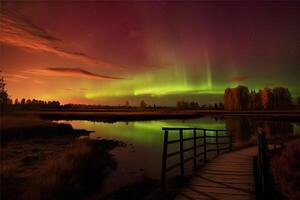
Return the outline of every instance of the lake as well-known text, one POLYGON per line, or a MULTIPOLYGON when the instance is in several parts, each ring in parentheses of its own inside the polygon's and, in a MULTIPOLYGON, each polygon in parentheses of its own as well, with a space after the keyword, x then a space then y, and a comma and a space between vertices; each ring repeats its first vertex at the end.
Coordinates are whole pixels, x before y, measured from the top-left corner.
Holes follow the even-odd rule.
MULTIPOLYGON (((233 131, 234 139, 234 148, 241 147, 255 142, 258 127, 262 127, 265 130, 267 137, 273 138, 280 137, 288 137, 293 135, 300 134, 300 123, 292 122, 275 121, 267 120, 261 120, 243 117, 231 117, 225 118, 203 117, 198 119, 176 120, 163 120, 141 121, 119 122, 109 123, 80 120, 66 121, 57 121, 61 123, 69 123, 76 129, 84 129, 94 131, 89 137, 93 139, 107 139, 118 140, 126 143, 126 147, 118 147, 111 152, 114 156, 117 162, 117 168, 106 180, 103 189, 104 193, 109 193, 121 187, 134 182, 142 178, 160 179, 162 157, 163 135, 162 127, 195 127, 211 129, 227 129, 233 131)), ((167 173, 167 177, 171 177, 179 175, 179 168, 167 173)), ((168 166, 178 162, 179 156, 175 156, 168 160, 168 166)), ((188 174, 192 172, 192 161, 184 166, 188 174)), ((179 148, 179 143, 169 146, 169 152, 172 152, 179 148)), ((178 133, 171 133, 169 139, 174 139, 178 138, 178 133)), ((192 132, 188 132, 184 134, 187 137, 191 136, 192 132)), ((214 135, 214 132, 208 132, 208 135, 214 135)), ((185 148, 191 144, 186 143, 185 148)), ((211 152, 210 157, 215 156, 211 152)))

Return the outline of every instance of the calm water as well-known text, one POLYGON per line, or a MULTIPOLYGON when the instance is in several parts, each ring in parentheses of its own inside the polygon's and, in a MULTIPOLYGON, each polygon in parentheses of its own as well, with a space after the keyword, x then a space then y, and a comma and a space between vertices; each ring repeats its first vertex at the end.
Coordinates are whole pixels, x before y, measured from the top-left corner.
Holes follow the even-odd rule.
MULTIPOLYGON (((161 120, 145 121, 123 122, 108 123, 79 120, 73 121, 59 121, 70 124, 76 129, 83 129, 96 131, 89 136, 94 139, 100 138, 103 139, 110 139, 122 141, 126 143, 127 147, 119 147, 113 150, 112 153, 117 161, 118 165, 117 170, 110 175, 105 184, 103 191, 110 192, 120 187, 136 181, 143 177, 155 179, 159 180, 160 176, 163 136, 162 127, 195 127, 211 129, 227 129, 232 130, 234 135, 235 147, 242 146, 256 140, 257 127, 262 127, 267 133, 267 137, 279 137, 300 134, 300 124, 290 122, 272 121, 265 121, 242 118, 228 118, 222 119, 207 117, 188 120, 161 120)), ((169 177, 179 174, 179 168, 177 168, 166 175, 169 177)), ((167 161, 169 166, 179 161, 177 156, 167 161)), ((180 146, 175 144, 169 147, 170 152, 174 151, 180 146)), ((187 172, 191 172, 192 166, 192 161, 186 166, 187 172)), ((178 134, 174 133, 169 136, 172 139, 178 138, 178 134)), ((185 137, 187 137, 193 133, 186 132, 185 137)), ((214 132, 209 132, 208 135, 214 135, 214 132)), ((190 146, 186 142, 185 147, 190 146)))

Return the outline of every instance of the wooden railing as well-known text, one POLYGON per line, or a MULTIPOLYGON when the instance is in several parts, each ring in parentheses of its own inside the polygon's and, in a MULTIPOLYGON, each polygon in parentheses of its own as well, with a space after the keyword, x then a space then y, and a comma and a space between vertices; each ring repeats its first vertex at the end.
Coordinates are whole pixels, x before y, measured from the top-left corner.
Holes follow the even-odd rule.
POLYGON ((256 191, 257 199, 276 199, 278 194, 276 189, 274 187, 274 181, 270 171, 270 160, 272 156, 276 151, 280 151, 283 147, 284 143, 281 138, 280 140, 279 138, 273 139, 275 138, 270 138, 266 139, 266 133, 260 128, 258 132, 258 149, 257 156, 255 160, 254 164, 256 164, 255 173, 256 187, 256 191))
POLYGON ((207 160, 207 156, 208 152, 216 151, 218 155, 222 150, 232 150, 233 139, 232 138, 232 132, 228 130, 207 129, 201 128, 169 128, 165 127, 161 129, 164 131, 164 137, 162 158, 161 181, 161 185, 164 189, 166 173, 180 166, 180 175, 184 176, 185 173, 184 166, 185 163, 193 160, 193 164, 194 170, 197 166, 197 158, 203 156, 202 160, 204 164, 207 160), (180 158, 179 162, 171 166, 167 167, 167 159, 174 156, 179 154, 180 158), (168 153, 168 145, 178 143, 179 143, 179 150, 174 152, 168 153), (179 134, 179 139, 169 141, 169 133, 175 133, 179 134), (185 148, 183 143, 187 141, 193 141, 192 147, 185 148), (185 131, 192 131, 193 136, 188 138, 184 138, 185 131), (184 153, 189 151, 193 151, 192 156, 185 158, 184 153), (220 142, 219 139, 222 138, 228 138, 228 142, 220 142), (210 138, 215 138, 215 143, 208 142, 207 139, 210 138), (214 149, 208 148, 208 145, 214 145, 217 147, 214 149), (213 136, 207 135, 208 132, 212 132, 216 133, 213 136), (199 144, 199 140, 203 142, 199 144), (200 147, 202 150, 198 151, 200 147), (223 135, 220 133, 226 133, 223 135), (228 145, 225 148, 224 145, 228 145), (198 134, 201 133, 201 135, 198 134), (222 145, 222 147, 219 146, 222 145))
POLYGON ((264 199, 267 193, 266 180, 267 182, 267 170, 267 159, 268 145, 265 136, 265 132, 261 130, 259 130, 258 139, 258 145, 257 164, 257 187, 258 185, 257 189, 258 199, 264 199))

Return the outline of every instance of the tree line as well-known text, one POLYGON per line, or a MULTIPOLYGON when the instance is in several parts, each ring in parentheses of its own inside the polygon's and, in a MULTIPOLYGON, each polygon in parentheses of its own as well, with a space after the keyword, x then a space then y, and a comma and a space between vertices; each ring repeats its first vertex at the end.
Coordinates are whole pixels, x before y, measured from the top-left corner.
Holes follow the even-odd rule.
POLYGON ((19 107, 41 107, 41 108, 45 107, 58 108, 60 106, 60 102, 58 101, 48 101, 33 99, 28 99, 22 98, 20 102, 18 99, 19 98, 16 98, 13 105, 19 107))
POLYGON ((180 100, 182 101, 177 101, 176 104, 176 108, 181 109, 200 109, 207 110, 205 109, 212 110, 217 110, 224 109, 224 104, 222 102, 218 103, 208 104, 203 104, 200 106, 198 102, 194 101, 186 101, 180 100))
POLYGON ((271 109, 287 109, 292 107, 292 98, 291 94, 287 88, 281 87, 276 87, 272 89, 268 88, 264 88, 259 90, 258 92, 252 91, 249 92, 248 88, 244 86, 239 86, 235 88, 226 88, 224 95, 224 108, 227 110, 253 110, 266 109, 264 110, 271 109))

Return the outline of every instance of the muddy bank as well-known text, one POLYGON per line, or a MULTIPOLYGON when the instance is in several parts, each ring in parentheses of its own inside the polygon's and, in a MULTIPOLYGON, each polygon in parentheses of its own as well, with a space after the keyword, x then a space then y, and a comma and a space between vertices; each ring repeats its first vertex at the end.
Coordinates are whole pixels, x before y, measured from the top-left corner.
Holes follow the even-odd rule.
POLYGON ((83 199, 99 190, 104 179, 116 168, 117 164, 110 152, 113 148, 124 145, 121 142, 109 140, 91 140, 87 137, 91 131, 73 129, 71 125, 56 123, 31 116, 23 117, 16 117, 4 116, 1 120, 1 126, 0 163, 1 195, 0 199, 6 200, 29 199, 35 200, 40 199, 83 199))
POLYGON ((6 116, 1 119, 1 134, 0 132, 1 140, 1 145, 4 145, 12 141, 17 141, 35 139, 48 139, 52 138, 71 137, 77 137, 83 135, 89 135, 92 131, 73 129, 71 125, 67 124, 55 123, 50 121, 42 120, 36 117, 12 117, 6 116))
POLYGON ((127 121, 139 121, 148 120, 171 119, 179 119, 198 118, 203 115, 197 113, 193 111, 175 112, 168 112, 164 111, 150 112, 149 111, 143 112, 75 112, 67 112, 61 111, 59 112, 37 112, 31 113, 43 119, 52 120, 81 120, 102 121, 106 122, 127 121))
POLYGON ((269 110, 237 111, 215 110, 201 110, 197 109, 193 110, 182 110, 171 108, 167 109, 145 110, 130 110, 132 109, 112 110, 108 109, 96 110, 91 109, 89 110, 56 110, 52 111, 46 110, 42 111, 23 111, 13 112, 9 115, 16 116, 32 116, 48 120, 80 120, 101 121, 105 122, 128 121, 142 121, 149 120, 172 119, 192 119, 201 117, 205 116, 222 117, 241 117, 259 119, 267 120, 292 121, 300 121, 300 110, 269 110))
POLYGON ((117 164, 115 160, 109 151, 118 146, 123 145, 122 143, 116 141, 100 140, 78 139, 72 143, 63 139, 59 140, 55 139, 50 146, 50 143, 37 145, 33 143, 28 143, 21 145, 10 143, 5 148, 1 148, 1 199, 30 199, 34 200, 41 199, 84 199, 101 189, 101 185, 104 179, 116 168, 117 164))

